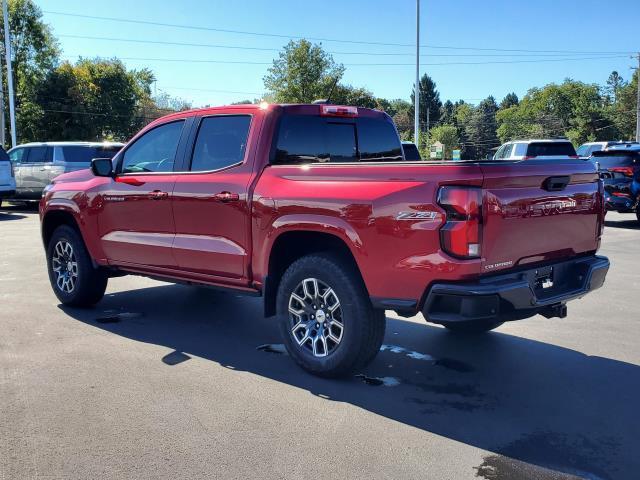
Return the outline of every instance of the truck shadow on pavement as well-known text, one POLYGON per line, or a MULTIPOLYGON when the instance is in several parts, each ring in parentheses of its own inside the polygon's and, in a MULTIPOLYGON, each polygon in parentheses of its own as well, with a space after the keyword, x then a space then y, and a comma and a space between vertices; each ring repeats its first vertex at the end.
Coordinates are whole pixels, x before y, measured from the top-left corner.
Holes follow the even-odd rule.
POLYGON ((640 422, 637 405, 640 394, 640 368, 636 365, 601 357, 587 355, 562 347, 496 332, 478 337, 457 337, 438 327, 388 318, 385 346, 374 361, 360 376, 339 380, 316 378, 299 369, 278 345, 280 341, 274 319, 263 319, 261 299, 190 287, 169 285, 107 295, 95 310, 79 310, 60 307, 70 316, 95 327, 132 340, 168 347, 172 352, 157 359, 167 365, 168 375, 179 375, 180 364, 194 356, 209 360, 236 371, 245 371, 302 389, 329 401, 345 402, 396 421, 492 452, 477 469, 478 476, 491 479, 544 478, 573 478, 567 474, 589 478, 637 478, 640 467, 637 445, 640 422))
POLYGON ((614 228, 628 229, 635 230, 640 230, 640 221, 635 220, 613 221, 605 220, 605 227, 614 228))

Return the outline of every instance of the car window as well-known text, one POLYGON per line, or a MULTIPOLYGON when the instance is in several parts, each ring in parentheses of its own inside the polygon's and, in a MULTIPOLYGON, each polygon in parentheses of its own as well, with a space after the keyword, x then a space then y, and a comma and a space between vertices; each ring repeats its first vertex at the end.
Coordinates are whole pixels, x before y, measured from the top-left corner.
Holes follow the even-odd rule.
POLYGON ((18 148, 13 150, 8 154, 11 161, 11 162, 16 163, 21 163, 25 154, 26 149, 22 148, 18 148))
POLYGON ((505 148, 505 145, 504 145, 500 147, 499 147, 495 154, 493 158, 497 160, 502 158, 502 154, 505 148))
POLYGON ((506 145, 502 153, 501 159, 509 159, 511 156, 511 152, 513 149, 514 145, 513 144, 510 144, 506 145))
MULTIPOLYGON (((356 120, 357 130, 358 148, 361 161, 402 161, 402 146, 396 130, 392 123, 379 119, 365 117, 361 117, 356 120)), ((420 160, 420 156, 414 144, 413 150, 409 147, 410 158, 406 158, 407 150, 405 150, 405 159, 420 160)))
POLYGON ((174 168, 175 157, 181 134, 184 123, 184 120, 164 124, 145 133, 132 144, 124 153, 122 163, 122 173, 165 172, 171 172, 174 168))
POLYGON ((601 151, 603 148, 603 146, 599 144, 595 144, 597 145, 592 145, 588 150, 588 155, 590 155, 594 153, 592 152, 601 151))
POLYGON ((200 125, 191 161, 191 171, 207 171, 218 170, 242 162, 244 158, 251 119, 249 115, 235 115, 231 116, 217 116, 203 118, 200 125))
MULTIPOLYGON (((26 162, 31 163, 42 163, 47 162, 47 146, 40 146, 38 147, 29 147, 25 150, 28 150, 28 157, 26 158, 26 162)), ((23 162, 25 161, 23 158, 23 162)))
POLYGON ((518 157, 522 157, 526 155, 527 148, 527 144, 523 143, 516 143, 515 146, 514 151, 511 156, 518 157))
POLYGON ((402 144, 402 148, 404 153, 405 160, 410 161, 422 160, 419 152, 415 144, 411 143, 402 144))
POLYGON ((399 161, 403 160, 401 143, 392 123, 378 118, 363 117, 345 120, 308 115, 284 115, 281 119, 277 136, 275 154, 271 162, 275 164, 293 164, 323 162, 389 161, 399 161))
POLYGON ((573 146, 570 142, 531 142, 527 151, 527 156, 535 157, 540 156, 575 156, 576 152, 573 146))
POLYGON ((122 147, 109 145, 107 146, 83 146, 77 145, 75 146, 57 146, 53 147, 53 162, 60 162, 83 163, 90 163, 93 158, 113 158, 120 149, 122 147))

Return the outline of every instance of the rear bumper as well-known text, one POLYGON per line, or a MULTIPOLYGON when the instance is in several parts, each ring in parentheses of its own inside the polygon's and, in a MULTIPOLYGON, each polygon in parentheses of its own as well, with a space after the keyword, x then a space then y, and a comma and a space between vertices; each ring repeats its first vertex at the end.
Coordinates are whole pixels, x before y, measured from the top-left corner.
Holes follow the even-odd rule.
POLYGON ((544 265, 535 268, 485 277, 475 282, 450 284, 438 283, 431 286, 426 296, 422 312, 427 320, 434 323, 478 321, 505 321, 526 318, 539 314, 549 317, 562 317, 566 315, 566 302, 581 297, 602 286, 609 268, 609 260, 605 257, 592 255, 563 262, 544 265))
POLYGON ((635 201, 629 196, 622 197, 610 195, 605 195, 605 209, 608 211, 616 211, 622 213, 630 213, 634 211, 635 201))

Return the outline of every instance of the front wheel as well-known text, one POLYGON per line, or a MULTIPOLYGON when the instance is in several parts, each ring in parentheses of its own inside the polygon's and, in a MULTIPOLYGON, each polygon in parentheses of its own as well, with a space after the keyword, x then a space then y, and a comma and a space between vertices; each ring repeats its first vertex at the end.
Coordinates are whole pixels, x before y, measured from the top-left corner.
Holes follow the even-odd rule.
POLYGON ((107 284, 107 275, 99 269, 95 268, 79 233, 73 228, 63 224, 55 230, 47 247, 47 263, 50 282, 55 294, 62 304, 70 306, 86 307, 94 305, 103 297, 107 284))
POLYGON ((450 331, 454 333, 469 334, 478 334, 490 331, 501 326, 504 322, 473 321, 472 321, 466 321, 462 322, 457 322, 443 323, 442 325, 450 331))
POLYGON ((372 360, 379 350, 384 337, 385 319, 384 311, 374 309, 357 271, 347 262, 336 256, 325 254, 315 254, 303 257, 291 264, 282 277, 277 293, 277 310, 280 329, 287 351, 297 364, 309 372, 321 376, 330 377, 343 376, 362 368, 372 360))

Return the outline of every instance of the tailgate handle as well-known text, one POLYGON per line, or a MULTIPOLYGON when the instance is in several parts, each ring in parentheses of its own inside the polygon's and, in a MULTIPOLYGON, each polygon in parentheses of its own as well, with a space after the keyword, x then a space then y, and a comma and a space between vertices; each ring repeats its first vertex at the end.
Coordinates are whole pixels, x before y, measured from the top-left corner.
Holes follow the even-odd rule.
POLYGON ((548 177, 543 183, 543 189, 547 191, 560 191, 564 190, 570 181, 570 176, 557 176, 555 177, 548 177))

